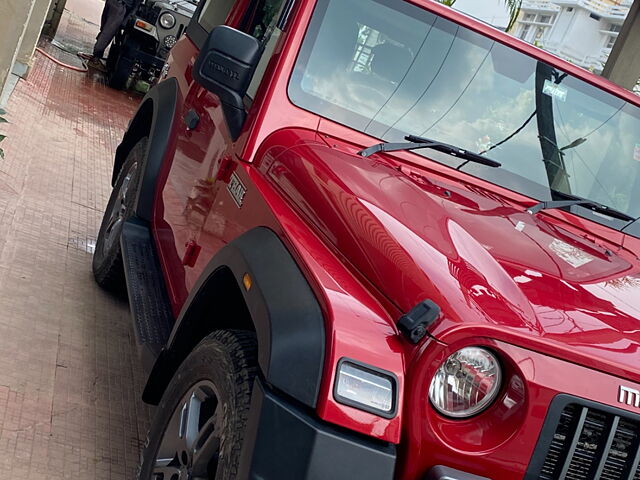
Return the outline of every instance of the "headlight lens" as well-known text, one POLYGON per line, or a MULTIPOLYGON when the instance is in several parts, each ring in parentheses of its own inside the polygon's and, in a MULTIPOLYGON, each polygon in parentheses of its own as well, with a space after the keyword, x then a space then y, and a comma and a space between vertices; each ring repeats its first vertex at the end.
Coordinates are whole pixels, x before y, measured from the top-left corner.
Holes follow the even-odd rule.
POLYGON ((166 29, 170 29, 174 27, 176 23, 176 19, 175 18, 171 13, 165 12, 159 18, 159 22, 162 27, 166 29))
POLYGON ((429 397, 434 408, 444 415, 456 418, 464 418, 472 416, 487 408, 496 398, 500 390, 502 378, 501 368, 496 356, 488 350, 480 347, 466 347, 453 354, 440 366, 433 378, 430 386, 429 397))

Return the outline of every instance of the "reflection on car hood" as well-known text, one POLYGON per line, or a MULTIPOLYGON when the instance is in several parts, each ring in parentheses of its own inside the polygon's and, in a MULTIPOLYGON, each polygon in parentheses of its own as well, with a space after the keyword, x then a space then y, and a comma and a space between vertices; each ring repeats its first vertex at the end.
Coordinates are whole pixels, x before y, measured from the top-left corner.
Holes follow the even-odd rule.
POLYGON ((532 215, 511 206, 498 196, 474 187, 440 183, 415 172, 399 171, 376 159, 358 157, 323 145, 298 142, 298 146, 263 163, 269 176, 311 222, 363 274, 404 312, 428 297, 442 306, 443 316, 431 333, 447 343, 468 327, 475 327, 475 333, 519 343, 565 357, 578 356, 581 363, 639 377, 637 367, 640 363, 640 279, 638 259, 619 249, 608 249, 545 221, 543 215, 532 215))

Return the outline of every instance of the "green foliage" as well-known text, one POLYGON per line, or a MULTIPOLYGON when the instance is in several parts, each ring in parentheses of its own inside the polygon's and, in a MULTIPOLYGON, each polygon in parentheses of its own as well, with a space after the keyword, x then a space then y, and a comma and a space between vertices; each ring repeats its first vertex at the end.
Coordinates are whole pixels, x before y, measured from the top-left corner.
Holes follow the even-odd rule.
MULTIPOLYGON (((2 116, 7 114, 5 110, 0 108, 0 123, 8 123, 8 121, 2 116)), ((4 151, 1 147, 0 150, 0 158, 4 159, 5 157, 4 151)), ((0 144, 6 137, 6 135, 4 135, 0 134, 0 144)))
POLYGON ((510 20, 506 30, 508 33, 512 29, 516 22, 520 13, 521 6, 523 0, 504 0, 506 4, 510 16, 510 20))

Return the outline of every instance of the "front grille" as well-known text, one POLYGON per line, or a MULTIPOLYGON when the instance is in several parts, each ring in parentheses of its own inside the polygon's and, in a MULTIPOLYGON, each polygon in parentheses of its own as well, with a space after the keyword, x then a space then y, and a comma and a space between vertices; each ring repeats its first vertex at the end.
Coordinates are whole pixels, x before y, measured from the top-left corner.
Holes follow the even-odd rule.
POLYGON ((533 480, 640 480, 640 417, 625 411, 567 396, 562 394, 553 401, 525 479, 533 480))

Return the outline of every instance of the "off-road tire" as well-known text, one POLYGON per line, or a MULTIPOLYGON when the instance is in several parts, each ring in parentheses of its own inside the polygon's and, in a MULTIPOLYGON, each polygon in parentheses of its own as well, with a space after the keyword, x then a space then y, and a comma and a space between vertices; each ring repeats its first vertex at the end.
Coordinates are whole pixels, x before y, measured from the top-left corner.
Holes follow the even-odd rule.
MULTIPOLYGON (((236 480, 238 471, 239 458, 250 407, 252 389, 257 370, 257 351, 255 334, 245 331, 225 330, 212 333, 202 341, 198 345, 184 361, 170 382, 160 403, 149 431, 138 472, 138 480, 152 480, 160 447, 166 451, 167 441, 164 436, 170 436, 174 430, 175 415, 182 411, 181 421, 188 424, 191 420, 188 413, 185 421, 185 398, 193 398, 193 389, 202 382, 209 382, 215 387, 217 394, 215 412, 211 414, 211 419, 220 412, 221 416, 220 446, 216 466, 209 465, 207 478, 218 480, 236 480)), ((198 417, 198 426, 208 420, 198 417)), ((179 454, 176 452, 176 460, 174 464, 180 465, 179 454)), ((183 474, 185 478, 190 478, 191 471, 183 474)), ((175 474, 165 473, 170 479, 175 474)), ((198 406, 198 411, 204 410, 198 406)), ((161 458, 169 456, 165 454, 161 458)))
POLYGON ((142 137, 134 146, 129 153, 119 173, 104 214, 96 242, 92 265, 94 277, 99 286, 109 291, 122 294, 126 291, 126 287, 119 236, 119 232, 115 232, 116 238, 108 238, 115 208, 121 209, 124 203, 125 212, 123 216, 123 222, 133 215, 137 193, 140 186, 141 177, 144 166, 148 141, 147 137, 142 137), (125 180, 128 181, 125 201, 122 203, 120 196, 125 180), (132 178, 126 179, 134 164, 138 165, 132 178))
POLYGON ((127 62, 122 61, 122 49, 121 45, 130 40, 128 36, 119 35, 112 44, 110 48, 106 63, 107 71, 107 80, 110 87, 117 90, 122 90, 126 88, 130 73, 130 69, 127 62))
POLYGON ((131 72, 126 62, 123 62, 120 56, 114 63, 113 69, 109 69, 107 74, 109 87, 110 87, 116 90, 123 90, 127 87, 127 83, 131 72))
POLYGON ((118 59, 120 55, 121 48, 119 42, 118 37, 116 37, 116 40, 114 40, 109 48, 109 50, 106 61, 106 66, 109 72, 110 71, 114 70, 118 59))

